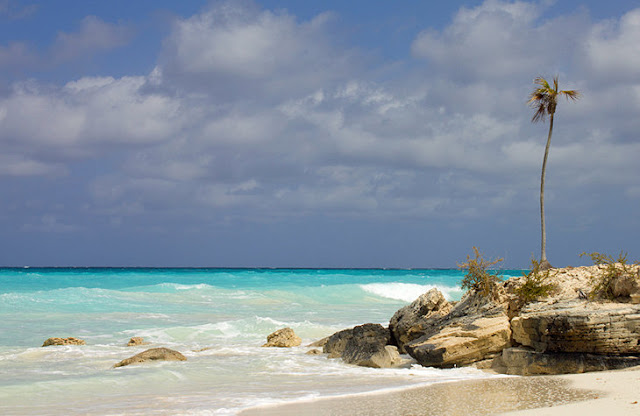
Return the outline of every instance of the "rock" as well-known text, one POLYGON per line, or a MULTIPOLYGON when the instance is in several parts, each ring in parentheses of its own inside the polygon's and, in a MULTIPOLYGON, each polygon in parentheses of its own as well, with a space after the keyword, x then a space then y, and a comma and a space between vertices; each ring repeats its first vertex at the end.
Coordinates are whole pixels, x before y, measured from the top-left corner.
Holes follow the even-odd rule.
POLYGON ((391 319, 389 324, 389 328, 400 352, 405 353, 404 345, 422 336, 427 332, 431 331, 433 326, 438 322, 436 318, 440 318, 450 312, 452 305, 446 300, 441 292, 434 288, 423 294, 410 304, 398 310, 391 319))
POLYGON ((598 303, 581 300, 559 301, 553 304, 537 303, 529 305, 522 309, 520 316, 513 318, 511 323, 514 341, 519 344, 530 347, 539 352, 586 353, 604 355, 629 355, 640 354, 640 305, 617 303, 598 303))
POLYGON ((416 359, 421 365, 431 367, 449 368, 457 366, 463 366, 494 357, 502 352, 504 348, 510 346, 510 332, 509 320, 505 313, 495 317, 472 316, 453 320, 438 331, 429 336, 422 337, 405 346, 409 355, 416 359))
POLYGON ((392 320, 394 324, 389 326, 397 334, 396 339, 400 346, 403 339, 412 339, 402 346, 406 352, 423 366, 446 367, 460 366, 495 357, 504 348, 510 346, 510 328, 507 313, 508 299, 501 284, 497 283, 492 296, 487 297, 477 292, 468 292, 461 301, 453 305, 443 303, 441 295, 437 292, 431 291, 409 306, 398 311, 392 320), (427 305, 422 310, 426 315, 421 315, 420 304, 427 305), (409 322, 415 322, 415 326, 409 326, 409 322), (415 315, 419 318, 414 320, 415 315))
POLYGON ((299 346, 302 341, 294 332, 291 328, 283 328, 274 332, 267 337, 267 342, 261 347, 292 347, 299 346))
POLYGON ((388 345, 391 338, 389 330, 381 325, 369 323, 352 328, 340 331, 330 336, 323 348, 323 352, 329 354, 329 358, 342 358, 346 363, 369 367, 380 368, 389 367, 399 363, 400 359, 397 348, 388 345))
POLYGON ((318 355, 322 354, 322 351, 318 349, 312 349, 308 351, 305 353, 308 355, 318 355))
POLYGON ((162 347, 160 348, 155 348, 147 350, 124 360, 114 365, 114 368, 151 361, 185 361, 188 359, 183 355, 177 351, 162 347))
POLYGON ((324 347, 324 346, 330 337, 326 337, 319 340, 309 344, 307 347, 324 347))
POLYGON ((144 342, 144 339, 141 337, 132 337, 127 344, 127 346, 133 346, 146 345, 150 344, 148 342, 144 342))
POLYGON ((84 340, 73 337, 63 338, 52 337, 47 339, 43 344, 42 347, 52 346, 65 345, 86 345, 86 342, 84 340))
MULTIPOLYGON (((607 265, 596 265, 592 266, 572 267, 555 269, 551 269, 545 283, 552 284, 555 288, 550 294, 547 300, 551 302, 562 300, 569 300, 579 298, 581 293, 588 294, 594 289, 594 285, 607 269, 607 265)), ((619 298, 619 300, 628 300, 629 296, 637 291, 640 287, 640 265, 627 265, 628 274, 620 276, 612 281, 611 291, 614 297, 619 298)), ((511 277, 505 284, 507 291, 513 293, 513 290, 524 283, 525 277, 511 277)), ((623 266, 618 264, 619 269, 623 266)))
MULTIPOLYGON (((328 338, 323 347, 323 353, 328 354, 328 358, 339 358, 343 353, 347 343, 347 341, 353 337, 353 332, 354 328, 346 329, 335 333, 328 338)), ((373 324, 364 324, 367 325, 375 325, 373 324)))
POLYGON ((618 369, 640 365, 640 357, 628 356, 623 357, 576 353, 541 353, 529 348, 519 347, 512 347, 504 350, 500 359, 496 359, 493 369, 499 372, 512 375, 542 375, 569 374, 618 369))
POLYGON ((611 290, 613 296, 617 298, 624 298, 629 297, 633 294, 637 293, 639 285, 638 278, 634 276, 621 276, 618 278, 613 280, 611 290))

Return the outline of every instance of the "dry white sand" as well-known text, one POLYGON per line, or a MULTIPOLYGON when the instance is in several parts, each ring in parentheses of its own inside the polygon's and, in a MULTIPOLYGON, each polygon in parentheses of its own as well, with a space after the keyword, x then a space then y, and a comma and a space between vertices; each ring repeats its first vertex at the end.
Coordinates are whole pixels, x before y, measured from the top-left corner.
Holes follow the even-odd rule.
POLYGON ((508 416, 534 416, 578 415, 582 416, 611 415, 621 416, 632 415, 636 416, 640 415, 640 367, 635 367, 630 369, 604 372, 594 372, 582 374, 557 376, 555 377, 570 381, 572 387, 595 391, 598 395, 597 399, 561 405, 549 408, 509 412, 508 416))
POLYGON ((640 415, 640 366, 632 369, 559 376, 517 377, 445 383, 387 393, 360 395, 256 408, 241 412, 242 416, 297 415, 357 415, 472 416, 505 414, 511 416, 578 415, 582 416, 601 415, 640 415))

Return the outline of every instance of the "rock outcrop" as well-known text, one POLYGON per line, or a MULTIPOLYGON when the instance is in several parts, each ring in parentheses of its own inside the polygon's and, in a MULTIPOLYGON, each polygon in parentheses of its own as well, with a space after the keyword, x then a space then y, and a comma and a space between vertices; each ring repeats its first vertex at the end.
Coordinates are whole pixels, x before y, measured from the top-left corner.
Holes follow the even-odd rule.
POLYGON ((577 353, 542 353, 526 347, 514 347, 503 350, 502 355, 493 362, 492 368, 498 372, 513 375, 548 375, 581 373, 593 371, 600 371, 625 368, 640 365, 640 357, 630 356, 613 356, 577 353))
POLYGON ((640 303, 640 265, 626 266, 624 273, 611 278, 611 266, 597 265, 588 267, 553 269, 545 273, 540 280, 531 280, 524 276, 513 277, 504 282, 496 282, 487 296, 471 290, 457 303, 449 303, 439 291, 432 289, 395 313, 387 329, 377 324, 366 324, 335 333, 324 342, 323 350, 331 358, 341 357, 347 363, 376 367, 395 366, 394 362, 400 358, 394 343, 402 354, 406 352, 421 365, 445 368, 470 365, 480 368, 491 368, 499 372, 522 375, 545 374, 560 374, 621 368, 640 364, 640 303), (551 285, 551 290, 535 296, 529 296, 536 288, 535 284, 551 285), (603 281, 607 284, 605 294, 614 297, 613 301, 603 299, 603 281))
POLYGON ((329 337, 323 348, 323 352, 328 354, 329 358, 340 358, 347 363, 365 367, 384 368, 395 366, 401 362, 397 348, 389 344, 391 337, 389 330, 381 325, 369 323, 338 332, 329 337))
POLYGON ((184 355, 177 351, 162 347, 147 350, 124 360, 114 365, 114 368, 116 368, 134 364, 138 364, 150 361, 186 361, 187 359, 184 355))
POLYGON ((519 316, 512 318, 513 341, 521 345, 533 348, 536 352, 550 352, 583 353, 605 355, 640 355, 640 306, 623 303, 599 303, 582 300, 569 300, 551 304, 541 303, 534 303, 522 309, 519 316))
POLYGON ((292 328, 283 328, 278 330, 267 336, 267 343, 263 344, 262 347, 293 347, 301 345, 302 339, 295 334, 292 328))
POLYGON ((63 338, 53 337, 48 339, 43 343, 42 347, 52 346, 69 345, 86 345, 86 342, 84 340, 73 337, 63 338))
POLYGON ((394 340, 401 354, 406 352, 404 346, 427 333, 433 332, 433 327, 441 318, 450 312, 452 305, 446 300, 441 292, 434 288, 420 296, 410 304, 398 310, 391 319, 389 326, 394 340))
POLYGON ((453 321, 434 334, 420 338, 406 346, 409 355, 416 359, 421 365, 426 366, 444 368, 463 366, 498 356, 506 347, 510 346, 510 332, 509 321, 506 315, 486 318, 475 316, 468 319, 458 319, 453 321))
POLYGON ((446 368, 465 365, 492 358, 500 354, 503 349, 510 346, 511 331, 507 314, 507 302, 501 287, 497 286, 492 297, 485 297, 478 293, 471 292, 465 295, 462 300, 453 306, 446 302, 441 294, 434 288, 410 305, 398 311, 390 321, 390 329, 398 343, 399 347, 424 366, 442 367, 446 368))

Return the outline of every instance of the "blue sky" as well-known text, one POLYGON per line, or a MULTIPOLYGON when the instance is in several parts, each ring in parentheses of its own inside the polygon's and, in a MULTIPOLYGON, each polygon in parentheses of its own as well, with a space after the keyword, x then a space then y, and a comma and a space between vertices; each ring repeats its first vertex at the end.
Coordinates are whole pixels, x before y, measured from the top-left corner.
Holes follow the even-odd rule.
POLYGON ((562 89, 579 89, 584 97, 576 103, 559 103, 547 174, 546 201, 549 261, 556 266, 585 264, 578 256, 582 251, 629 252, 631 259, 640 259, 640 181, 640 8, 635 1, 452 1, 448 2, 294 1, 73 1, 39 2, 0 0, 0 265, 315 267, 455 267, 476 245, 490 257, 503 256, 508 267, 526 267, 532 255, 539 256, 539 179, 548 125, 529 123, 534 110, 525 105, 535 77, 559 75, 562 89))

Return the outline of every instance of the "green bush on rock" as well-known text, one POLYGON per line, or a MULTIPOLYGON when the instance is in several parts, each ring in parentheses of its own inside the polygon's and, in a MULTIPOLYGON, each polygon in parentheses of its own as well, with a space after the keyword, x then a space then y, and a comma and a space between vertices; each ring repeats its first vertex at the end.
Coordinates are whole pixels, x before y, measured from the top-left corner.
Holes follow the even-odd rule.
POLYGON ((556 287, 553 283, 548 283, 551 269, 541 270, 540 262, 534 258, 531 259, 532 265, 531 271, 527 274, 523 273, 524 279, 524 283, 515 289, 516 294, 524 304, 532 302, 540 298, 548 296, 556 287))
POLYGON ((619 289, 621 282, 628 282, 629 286, 633 286, 636 280, 640 279, 640 268, 637 267, 640 263, 636 262, 631 264, 628 263, 626 252, 621 251, 617 259, 610 255, 596 252, 588 253, 584 252, 580 254, 580 257, 586 256, 590 257, 594 264, 602 266, 604 269, 601 275, 592 277, 592 282, 593 288, 589 294, 590 298, 603 298, 611 300, 628 295, 619 289))
POLYGON ((499 258, 492 261, 488 261, 484 259, 478 248, 474 246, 473 249, 474 253, 474 257, 467 255, 467 261, 458 265, 459 269, 467 270, 467 273, 461 282, 462 289, 470 290, 478 292, 487 297, 491 297, 494 293, 496 283, 500 282, 503 278, 497 273, 492 273, 488 270, 504 260, 499 258))

